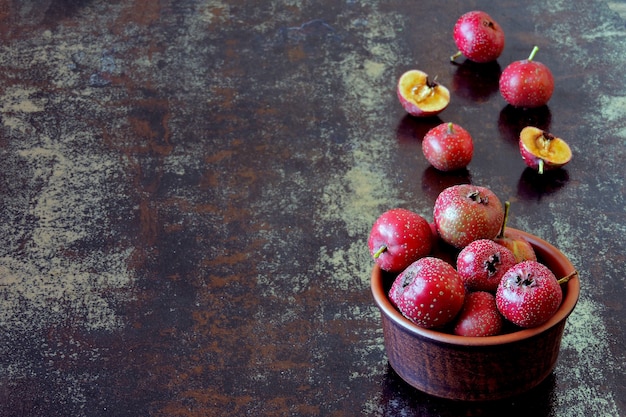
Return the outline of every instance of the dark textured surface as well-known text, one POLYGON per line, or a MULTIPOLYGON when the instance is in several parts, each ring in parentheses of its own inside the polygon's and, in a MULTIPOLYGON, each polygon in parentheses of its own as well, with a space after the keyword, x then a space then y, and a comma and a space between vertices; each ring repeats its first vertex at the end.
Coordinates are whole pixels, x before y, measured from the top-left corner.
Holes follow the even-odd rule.
POLYGON ((291 1, 287 2, 198 1, 0 0, 0 340, 0 416, 219 416, 223 415, 442 416, 476 415, 615 416, 626 414, 624 276, 626 117, 626 25, 616 12, 621 4, 598 1, 540 2, 291 1), (433 202, 441 188, 464 180, 488 187, 512 204, 512 224, 557 245, 581 272, 581 300, 568 322, 557 368, 544 384, 521 397, 490 404, 463 404, 434 399, 407 386, 389 369, 383 346, 380 318, 369 291, 370 260, 365 244, 371 224, 382 211, 395 206, 409 207, 431 220, 433 202), (541 47, 536 59, 552 68, 557 87, 547 109, 525 113, 508 108, 497 92, 497 75, 509 62, 527 57, 534 44, 541 47), (486 9, 507 32, 507 45, 496 66, 451 65, 451 29, 459 14, 472 9, 486 9), (477 149, 466 173, 445 176, 428 167, 420 151, 420 138, 428 128, 441 121, 454 121, 472 132, 477 149), (452 102, 437 120, 419 121, 406 117, 395 96, 395 81, 404 70, 422 68, 452 90, 452 102), (525 169, 517 149, 517 133, 526 123, 545 128, 569 141, 575 156, 565 169, 540 177, 525 169))

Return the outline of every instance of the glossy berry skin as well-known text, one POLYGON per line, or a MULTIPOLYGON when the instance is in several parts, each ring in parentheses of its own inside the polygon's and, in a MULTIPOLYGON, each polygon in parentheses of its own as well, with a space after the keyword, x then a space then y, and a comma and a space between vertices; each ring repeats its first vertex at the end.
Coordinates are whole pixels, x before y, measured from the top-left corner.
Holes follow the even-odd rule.
POLYGON ((479 63, 484 63, 496 60, 501 54, 505 45, 505 34, 499 24, 486 13, 482 11, 471 11, 462 15, 457 21, 453 30, 453 37, 456 45, 460 52, 472 61, 479 63))
POLYGON ((463 248, 473 241, 480 239, 493 239, 498 235, 504 216, 504 208, 497 196, 488 188, 469 184, 453 185, 445 189, 440 193, 435 202, 433 214, 435 224, 440 237, 447 243, 459 249, 463 248))
POLYGON ((404 208, 394 208, 383 213, 375 222, 370 232, 368 243, 369 250, 376 263, 385 271, 394 272, 400 272, 416 260, 429 254, 432 248, 433 239, 430 224, 418 214, 404 208))
POLYGON ((562 291, 555 276, 549 268, 537 261, 524 261, 517 264, 506 272, 501 281, 496 293, 496 303, 500 312, 507 320, 523 328, 530 328, 538 326, 549 320, 559 308, 562 300, 562 291))
POLYGON ((453 331, 456 335, 472 337, 479 337, 494 336, 501 333, 503 325, 503 318, 497 307, 495 297, 492 293, 480 291, 466 293, 465 302, 455 322, 453 331))
POLYGON ((540 62, 532 60, 537 50, 536 46, 529 59, 517 61, 510 64, 505 68, 500 77, 499 84, 500 93, 505 100, 514 107, 525 108, 534 108, 546 105, 550 99, 553 93, 555 84, 553 74, 547 66, 540 62))
POLYGON ((422 143, 422 150, 424 155, 431 165, 441 171, 452 171, 466 168, 471 161, 474 147, 472 138, 468 131, 458 125, 451 123, 442 123, 428 131, 424 137, 422 143))
POLYGON ((408 319, 417 325, 426 328, 441 327, 451 322, 462 308, 465 296, 465 289, 462 281, 453 267, 442 259, 431 257, 424 257, 413 263, 396 277, 389 292, 389 298, 392 304, 408 319))
POLYGON ((489 239, 479 239, 472 242, 462 249, 458 256, 456 265, 457 271, 464 282, 468 290, 477 291, 485 291, 495 293, 502 277, 508 269, 517 263, 514 254, 508 249, 489 239))

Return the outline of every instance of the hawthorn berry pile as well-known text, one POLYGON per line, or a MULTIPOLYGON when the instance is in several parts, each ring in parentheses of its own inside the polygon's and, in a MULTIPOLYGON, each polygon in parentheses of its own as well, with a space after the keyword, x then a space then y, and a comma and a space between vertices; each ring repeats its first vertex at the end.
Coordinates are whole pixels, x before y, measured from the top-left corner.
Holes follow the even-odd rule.
MULTIPOLYGON (((560 285, 570 277, 558 280, 552 271, 538 260, 532 246, 520 233, 506 228, 509 206, 508 201, 504 205, 489 188, 468 184, 462 184, 447 188, 440 193, 434 204, 432 223, 410 210, 396 207, 381 214, 372 227, 368 241, 370 254, 381 269, 396 275, 388 294, 389 300, 406 318, 419 326, 441 330, 464 336, 491 336, 500 334, 507 323, 520 328, 536 327, 548 321, 558 310, 564 296, 560 285)), ((532 108, 546 105, 554 91, 554 79, 548 67, 534 59, 538 49, 535 45, 528 59, 514 62, 505 68, 500 77, 499 86, 502 97, 513 107, 532 108)), ((491 62, 499 57, 505 46, 504 31, 486 12, 472 11, 460 16, 453 30, 453 36, 459 51, 451 57, 452 62, 462 55, 478 63, 491 62)), ((465 168, 473 157, 473 141, 470 133, 456 123, 446 122, 428 131, 422 141, 422 152, 432 166, 442 172, 465 168)), ((397 85, 397 96, 404 109, 414 117, 428 117, 438 114, 449 105, 450 91, 420 70, 410 70, 401 75, 397 85)), ((570 161, 572 153, 565 141, 536 127, 528 126, 520 132, 519 149, 525 164, 540 172, 561 167, 570 161)))
POLYGON ((562 292, 559 281, 549 268, 538 261, 532 246, 520 233, 506 229, 506 216, 508 204, 503 205, 495 194, 487 188, 475 185, 462 184, 445 188, 436 199, 433 211, 434 222, 430 223, 416 212, 396 207, 381 214, 373 225, 368 240, 369 253, 382 270, 397 274, 388 293, 389 300, 405 317, 421 327, 438 329, 465 336, 493 336, 501 333, 505 320, 523 329, 541 325, 553 316, 562 302, 562 292))

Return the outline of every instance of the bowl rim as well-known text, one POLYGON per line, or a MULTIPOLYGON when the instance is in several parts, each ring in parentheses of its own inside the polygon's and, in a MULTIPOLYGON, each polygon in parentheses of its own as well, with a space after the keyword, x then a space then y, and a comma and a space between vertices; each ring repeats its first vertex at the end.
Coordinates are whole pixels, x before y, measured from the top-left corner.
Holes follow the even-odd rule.
MULTIPOLYGON (((418 326, 407 319, 391 304, 386 293, 383 288, 381 269, 376 263, 371 272, 371 289, 376 303, 384 315, 396 324, 412 334, 435 341, 452 345, 465 346, 492 346, 513 343, 534 337, 555 326, 565 319, 570 315, 578 301, 580 290, 579 272, 564 284, 567 288, 565 296, 558 310, 548 321, 541 325, 533 328, 524 329, 509 333, 493 336, 480 337, 476 336, 460 336, 418 326)), ((515 231, 527 239, 539 254, 550 253, 557 261, 568 269, 574 271, 574 267, 567 257, 553 245, 538 237, 523 231, 509 227, 507 230, 515 231)))

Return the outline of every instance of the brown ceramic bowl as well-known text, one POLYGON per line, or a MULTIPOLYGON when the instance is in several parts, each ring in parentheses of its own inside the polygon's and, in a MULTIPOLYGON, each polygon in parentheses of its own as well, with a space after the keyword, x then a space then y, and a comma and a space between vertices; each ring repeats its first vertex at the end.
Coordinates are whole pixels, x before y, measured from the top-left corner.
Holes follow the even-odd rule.
MULTIPOLYGON (((552 371, 556 364, 566 320, 578 301, 580 285, 577 275, 561 286, 564 292, 563 301, 559 309, 549 321, 539 327, 514 331, 496 336, 482 337, 465 337, 419 327, 408 320, 390 304, 387 294, 394 277, 375 266, 371 278, 371 287, 375 301, 381 312, 385 347, 390 365, 403 380, 419 390, 435 396, 454 400, 483 401, 502 399, 525 392, 542 382, 552 371)), ((547 265, 558 278, 568 275, 575 269, 569 260, 554 246, 537 237, 520 231, 523 236, 527 238, 534 248, 540 261, 547 265)))

